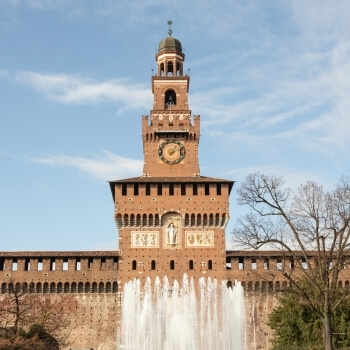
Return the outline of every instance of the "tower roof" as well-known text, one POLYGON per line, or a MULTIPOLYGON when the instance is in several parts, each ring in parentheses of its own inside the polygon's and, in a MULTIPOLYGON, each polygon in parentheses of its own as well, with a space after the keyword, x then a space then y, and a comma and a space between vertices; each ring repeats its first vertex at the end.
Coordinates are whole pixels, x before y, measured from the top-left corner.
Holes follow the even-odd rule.
POLYGON ((158 53, 165 51, 177 51, 181 53, 182 53, 182 47, 181 42, 177 39, 171 36, 169 36, 164 39, 161 40, 159 44, 158 53))
POLYGON ((170 19, 168 22, 169 29, 168 30, 168 37, 165 37, 167 38, 161 40, 159 44, 158 53, 165 51, 176 51, 182 53, 182 46, 180 41, 171 36, 172 34, 172 30, 171 28, 172 22, 170 19))

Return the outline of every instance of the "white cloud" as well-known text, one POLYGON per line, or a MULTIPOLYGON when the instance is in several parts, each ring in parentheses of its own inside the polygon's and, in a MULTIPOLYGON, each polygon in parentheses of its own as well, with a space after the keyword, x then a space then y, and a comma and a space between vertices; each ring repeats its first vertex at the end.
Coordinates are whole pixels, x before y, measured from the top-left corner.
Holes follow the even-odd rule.
POLYGON ((101 181, 108 181, 136 176, 140 176, 142 173, 143 160, 125 158, 105 150, 102 155, 94 158, 77 157, 65 156, 63 155, 38 158, 32 158, 31 161, 37 163, 60 167, 73 167, 101 181))
POLYGON ((47 74, 25 71, 16 74, 15 78, 18 83, 28 86, 43 94, 48 99, 65 104, 95 104, 103 102, 112 101, 118 102, 122 104, 118 109, 148 108, 151 102, 151 93, 148 87, 140 84, 133 84, 129 83, 124 80, 110 80, 98 82, 87 79, 65 74, 47 74))
POLYGON ((0 69, 0 78, 5 78, 9 77, 9 73, 8 70, 4 69, 0 69))
POLYGON ((196 84, 196 93, 191 95, 191 106, 194 111, 199 110, 204 117, 202 124, 213 135, 220 136, 221 142, 240 144, 242 150, 248 146, 262 149, 277 148, 289 141, 290 147, 298 147, 304 151, 330 153, 347 152, 350 145, 350 120, 349 116, 350 68, 350 22, 345 14, 350 12, 350 3, 342 1, 339 7, 330 2, 325 1, 318 7, 318 1, 309 3, 294 2, 290 10, 287 5, 288 21, 281 27, 279 33, 270 32, 268 38, 254 43, 256 46, 250 50, 248 44, 244 52, 237 54, 245 60, 236 58, 237 52, 228 50, 215 53, 215 62, 225 62, 225 65, 209 64, 209 68, 204 75, 200 72, 195 78, 196 84))

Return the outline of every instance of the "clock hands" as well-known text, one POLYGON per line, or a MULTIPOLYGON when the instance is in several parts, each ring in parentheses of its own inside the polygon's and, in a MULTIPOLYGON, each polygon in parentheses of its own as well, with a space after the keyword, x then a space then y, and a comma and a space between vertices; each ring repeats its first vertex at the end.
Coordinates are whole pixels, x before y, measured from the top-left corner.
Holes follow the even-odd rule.
POLYGON ((162 142, 158 148, 158 152, 160 159, 164 162, 168 164, 177 164, 181 162, 184 158, 185 156, 185 149, 182 143, 176 140, 170 139, 162 142))
POLYGON ((175 145, 174 148, 173 146, 170 150, 169 148, 168 154, 171 155, 179 150, 178 149, 175 145))

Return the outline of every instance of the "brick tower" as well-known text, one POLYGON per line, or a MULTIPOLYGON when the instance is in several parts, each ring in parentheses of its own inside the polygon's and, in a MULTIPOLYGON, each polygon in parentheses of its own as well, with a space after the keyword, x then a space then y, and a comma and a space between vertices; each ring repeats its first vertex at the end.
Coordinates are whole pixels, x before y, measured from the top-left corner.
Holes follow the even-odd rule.
POLYGON ((192 117, 188 102, 188 96, 190 77, 182 71, 185 58, 180 41, 172 37, 172 31, 169 27, 169 36, 160 41, 156 56, 157 68, 156 74, 152 78, 152 90, 154 97, 153 107, 149 116, 142 116, 142 131, 144 162, 143 173, 140 177, 111 181, 110 185, 115 206, 115 219, 119 233, 120 260, 118 274, 119 286, 134 278, 138 278, 144 283, 147 277, 160 277, 167 276, 170 282, 176 280, 180 282, 184 273, 196 279, 200 277, 209 277, 226 280, 225 228, 229 218, 229 195, 234 182, 225 180, 201 176, 199 168, 198 151, 200 132, 200 116, 196 115, 192 117))

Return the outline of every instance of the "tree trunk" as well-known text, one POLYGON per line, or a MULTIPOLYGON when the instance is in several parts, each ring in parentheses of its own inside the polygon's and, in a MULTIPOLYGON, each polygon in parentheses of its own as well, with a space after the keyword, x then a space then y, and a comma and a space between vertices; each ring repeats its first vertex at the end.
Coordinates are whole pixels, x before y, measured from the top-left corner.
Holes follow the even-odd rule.
POLYGON ((324 305, 324 327, 323 331, 324 345, 324 349, 327 350, 333 350, 332 341, 332 332, 331 319, 331 315, 329 303, 328 293, 326 290, 325 294, 324 305))

